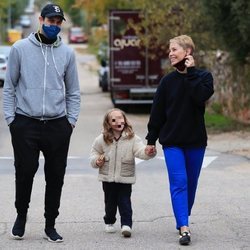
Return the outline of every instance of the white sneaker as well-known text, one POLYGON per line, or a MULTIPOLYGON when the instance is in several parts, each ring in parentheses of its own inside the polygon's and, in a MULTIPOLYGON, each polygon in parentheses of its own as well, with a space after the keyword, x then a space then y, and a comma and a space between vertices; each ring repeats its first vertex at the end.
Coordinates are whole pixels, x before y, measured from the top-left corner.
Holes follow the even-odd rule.
POLYGON ((105 232, 108 233, 115 233, 116 231, 115 226, 114 228, 113 224, 107 224, 105 228, 105 232))
POLYGON ((123 225, 121 231, 122 235, 125 237, 130 237, 131 235, 132 230, 129 226, 125 225, 123 225))

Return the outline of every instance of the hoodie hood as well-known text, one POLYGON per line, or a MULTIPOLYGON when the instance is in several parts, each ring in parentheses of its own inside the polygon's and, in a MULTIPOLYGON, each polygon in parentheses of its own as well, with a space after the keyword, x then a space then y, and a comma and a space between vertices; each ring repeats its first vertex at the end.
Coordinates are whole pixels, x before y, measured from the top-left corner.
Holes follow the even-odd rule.
POLYGON ((47 55, 47 48, 51 49, 51 52, 54 66, 57 73, 60 79, 60 72, 59 74, 58 70, 54 54, 53 50, 54 48, 58 48, 62 43, 61 38, 60 36, 57 36, 57 40, 54 43, 50 44, 45 44, 39 41, 35 35, 37 33, 32 32, 28 37, 29 40, 33 43, 38 46, 40 46, 42 55, 43 55, 44 60, 47 65, 49 65, 47 55), (42 48, 45 46, 46 46, 46 49, 42 48))
POLYGON ((38 46, 45 45, 51 47, 58 47, 62 44, 62 40, 60 36, 57 36, 57 39, 54 43, 50 44, 46 44, 40 42, 40 40, 39 42, 35 36, 35 32, 32 32, 28 37, 29 40, 34 44, 38 46))

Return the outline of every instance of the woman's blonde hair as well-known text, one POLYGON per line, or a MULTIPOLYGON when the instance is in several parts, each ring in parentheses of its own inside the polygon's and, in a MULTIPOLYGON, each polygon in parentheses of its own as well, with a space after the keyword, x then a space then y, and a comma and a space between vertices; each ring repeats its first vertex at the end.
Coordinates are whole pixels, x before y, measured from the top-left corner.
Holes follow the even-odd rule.
POLYGON ((194 42, 193 41, 191 37, 186 35, 179 35, 181 36, 177 36, 169 40, 169 43, 174 42, 175 42, 181 46, 182 48, 187 49, 191 49, 191 55, 194 52, 195 48, 194 42))
POLYGON ((126 133, 126 137, 129 139, 133 138, 134 136, 134 132, 132 128, 132 126, 129 122, 126 116, 125 112, 117 108, 113 108, 113 109, 108 110, 104 117, 103 124, 103 136, 104 140, 107 144, 111 144, 113 142, 114 136, 113 131, 111 127, 109 122, 110 116, 110 114, 114 111, 119 111, 122 115, 124 119, 124 127, 123 131, 126 133))

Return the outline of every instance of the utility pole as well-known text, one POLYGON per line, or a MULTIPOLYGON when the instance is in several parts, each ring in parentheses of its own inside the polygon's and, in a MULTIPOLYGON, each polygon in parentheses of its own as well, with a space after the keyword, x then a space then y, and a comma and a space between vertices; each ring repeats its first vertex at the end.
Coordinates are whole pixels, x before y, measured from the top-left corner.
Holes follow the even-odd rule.
POLYGON ((2 28, 2 23, 1 14, 0 16, 0 46, 2 43, 2 33, 3 35, 2 28))
POLYGON ((11 0, 8 0, 8 29, 12 28, 11 27, 11 0))

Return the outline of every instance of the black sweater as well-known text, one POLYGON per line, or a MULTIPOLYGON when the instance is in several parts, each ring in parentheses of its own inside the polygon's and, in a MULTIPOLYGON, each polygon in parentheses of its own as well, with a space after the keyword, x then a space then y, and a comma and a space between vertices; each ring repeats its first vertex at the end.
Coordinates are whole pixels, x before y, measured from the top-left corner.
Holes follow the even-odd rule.
POLYGON ((203 70, 196 69, 195 67, 187 68, 187 73, 182 74, 177 71, 172 72, 162 78, 155 95, 148 125, 148 133, 146 137, 148 141, 148 145, 154 145, 159 137, 159 143, 165 146, 175 146, 188 148, 193 147, 202 147, 207 145, 207 137, 204 119, 205 107, 206 101, 211 97, 214 92, 213 87, 213 78, 210 72, 203 70))

